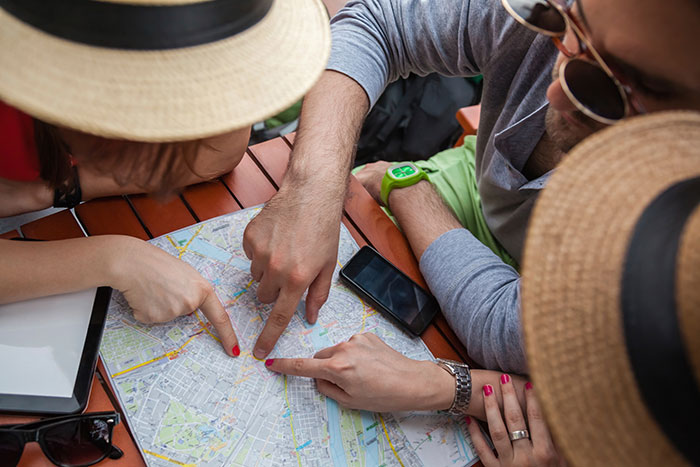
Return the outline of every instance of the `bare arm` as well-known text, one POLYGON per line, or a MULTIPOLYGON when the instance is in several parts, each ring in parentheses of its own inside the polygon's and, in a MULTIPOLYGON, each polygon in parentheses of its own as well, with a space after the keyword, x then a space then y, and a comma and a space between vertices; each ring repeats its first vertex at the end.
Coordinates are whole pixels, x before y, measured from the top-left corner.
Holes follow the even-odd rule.
POLYGON ((228 315, 216 295, 212 286, 188 264, 145 242, 131 237, 115 235, 106 235, 65 240, 41 242, 23 242, 0 239, 0 303, 4 303, 103 286, 110 286, 122 292, 132 309, 135 318, 146 323, 168 321, 199 308, 214 326, 228 355, 237 355, 238 343, 228 315))
MULTIPOLYGON (((268 369, 286 374, 315 378, 320 392, 336 400, 345 407, 383 412, 410 410, 448 410, 454 399, 456 386, 455 378, 433 362, 412 360, 397 352, 371 332, 354 336, 348 341, 320 351, 311 359, 276 359, 266 362, 268 369)), ((492 385, 497 402, 502 406, 501 378, 504 373, 493 371, 476 369, 471 371, 472 379, 472 396, 466 414, 485 421, 483 386, 492 385)), ((524 387, 526 379, 514 375, 509 381, 513 381, 519 401, 524 405, 524 387)))
POLYGON ((244 249, 251 262, 251 272, 255 280, 259 281, 258 298, 264 303, 276 302, 267 323, 256 344, 254 355, 262 359, 269 353, 288 324, 304 292, 308 289, 306 301, 306 317, 309 322, 315 323, 320 308, 327 299, 337 256, 339 230, 348 177, 360 128, 369 105, 367 96, 361 87, 351 79, 337 72, 326 71, 304 100, 299 128, 287 173, 278 193, 246 228, 244 239, 244 249))

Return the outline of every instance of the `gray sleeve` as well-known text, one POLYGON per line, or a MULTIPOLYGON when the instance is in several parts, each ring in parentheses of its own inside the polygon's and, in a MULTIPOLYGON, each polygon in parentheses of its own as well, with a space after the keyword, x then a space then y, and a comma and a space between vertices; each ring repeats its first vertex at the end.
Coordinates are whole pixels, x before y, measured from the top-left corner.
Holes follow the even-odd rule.
POLYGON ((508 33, 508 16, 497 0, 351 0, 332 18, 332 52, 327 68, 348 75, 360 84, 369 96, 371 105, 375 103, 387 84, 412 72, 421 75, 436 72, 449 76, 470 76, 479 74, 500 42, 508 33))
POLYGON ((438 237, 426 250, 420 260, 420 269, 450 325, 467 349, 469 356, 487 369, 494 369, 521 374, 527 373, 521 330, 520 311, 520 277, 516 270, 504 263, 489 249, 480 242, 467 229, 454 229, 438 237))

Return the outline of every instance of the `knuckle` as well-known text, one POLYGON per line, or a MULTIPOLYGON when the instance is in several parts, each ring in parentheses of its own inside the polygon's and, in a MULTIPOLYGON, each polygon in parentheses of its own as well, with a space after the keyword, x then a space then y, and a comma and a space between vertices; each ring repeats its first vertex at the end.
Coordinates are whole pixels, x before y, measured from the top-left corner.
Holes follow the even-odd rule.
POLYGON ((541 412, 531 404, 529 404, 527 409, 527 413, 528 419, 531 423, 533 421, 540 422, 544 422, 544 418, 541 412))
POLYGON ((305 286, 307 282, 307 278, 308 276, 307 271, 303 269, 298 267, 294 267, 289 273, 287 281, 294 288, 300 288, 305 286))
POLYGON ((546 449, 534 447, 532 456, 534 460, 536 465, 552 465, 556 459, 556 457, 550 449, 546 449))
POLYGON ((286 328, 289 321, 289 318, 285 315, 281 313, 270 314, 270 316, 268 319, 269 323, 276 328, 286 328))
POLYGON ((494 442, 498 442, 509 441, 508 434, 505 429, 498 427, 500 428, 497 428, 491 429, 491 437, 494 442))
POLYGON ((337 374, 341 374, 349 369, 349 364, 342 360, 338 359, 334 359, 329 362, 327 366, 331 373, 337 374))
POLYGON ((294 371, 300 372, 305 369, 304 361, 301 359, 294 359, 292 362, 292 367, 294 371))
POLYGON ((505 415, 506 420, 509 425, 515 425, 520 423, 524 421, 521 414, 516 411, 507 411, 505 415))

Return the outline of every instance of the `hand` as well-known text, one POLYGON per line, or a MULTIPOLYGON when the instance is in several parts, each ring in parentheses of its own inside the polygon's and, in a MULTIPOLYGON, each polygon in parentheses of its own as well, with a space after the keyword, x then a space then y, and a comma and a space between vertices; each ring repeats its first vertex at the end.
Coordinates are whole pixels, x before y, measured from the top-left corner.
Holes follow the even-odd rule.
MULTIPOLYGON (((257 296, 262 303, 276 302, 261 334, 257 340, 253 354, 258 358, 266 358, 289 323, 304 293, 308 289, 306 300, 306 318, 309 323, 316 323, 319 310, 328 298, 337 257, 342 209, 330 200, 324 204, 312 199, 303 199, 305 190, 296 188, 287 192, 280 191, 249 224, 245 230, 243 241, 244 250, 251 263, 251 272, 254 280, 259 281, 257 296)), ((342 195, 337 204, 342 206, 342 195)))
POLYGON ((410 410, 436 410, 449 408, 454 398, 455 390, 455 381, 453 376, 432 362, 409 359, 390 347, 374 334, 366 333, 353 336, 348 341, 322 350, 310 359, 297 358, 268 360, 266 364, 268 369, 285 374, 315 378, 319 392, 335 400, 342 405, 349 408, 383 412, 410 410))
POLYGON ((47 208, 51 206, 53 201, 53 192, 43 180, 31 181, 30 182, 9 180, 9 179, 0 178, 0 197, 3 201, 0 204, 0 218, 6 217, 39 210, 47 208))
POLYGON ((135 319, 145 323, 156 323, 169 321, 179 316, 188 314, 199 308, 214 327, 227 354, 233 356, 239 354, 238 342, 229 317, 211 285, 191 266, 156 247, 137 239, 119 236, 114 238, 120 243, 112 249, 113 279, 112 283, 122 292, 132 309, 135 319))
POLYGON ((367 165, 355 175, 356 177, 375 200, 381 205, 383 204, 381 200, 381 183, 386 171, 394 163, 385 161, 376 161, 367 165))
POLYGON ((527 414, 527 424, 516 395, 514 386, 509 375, 501 375, 501 388, 503 399, 503 416, 491 385, 484 385, 483 389, 485 411, 491 438, 498 454, 497 458, 486 441, 478 425, 471 418, 467 417, 468 428, 475 449, 485 467, 500 466, 554 466, 565 465, 564 461, 557 453, 530 382, 525 385, 525 395, 527 414), (529 427, 530 439, 525 438, 511 441, 508 434, 529 427))

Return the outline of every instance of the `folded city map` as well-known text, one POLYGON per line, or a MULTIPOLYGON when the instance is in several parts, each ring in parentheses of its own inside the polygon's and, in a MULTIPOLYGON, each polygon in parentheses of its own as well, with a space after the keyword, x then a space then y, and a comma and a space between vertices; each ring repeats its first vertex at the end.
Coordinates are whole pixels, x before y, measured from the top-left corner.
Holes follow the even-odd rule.
MULTIPOLYGON (((152 244, 190 264, 211 282, 232 320, 243 353, 237 358, 227 357, 205 317, 199 311, 162 325, 145 325, 135 320, 125 299, 117 292, 113 296, 100 352, 126 419, 149 466, 415 466, 468 466, 477 460, 463 420, 432 412, 376 413, 346 409, 317 392, 313 379, 274 374, 250 353, 272 307, 259 303, 242 244, 244 227, 260 211, 260 206, 220 217, 150 240, 152 244)), ((371 331, 407 357, 425 360, 434 358, 420 338, 411 338, 338 282, 338 271, 359 248, 349 233, 342 225, 337 266, 329 299, 320 311, 317 324, 310 325, 304 320, 303 301, 270 357, 309 357, 322 349, 349 339, 354 334, 371 331)))

